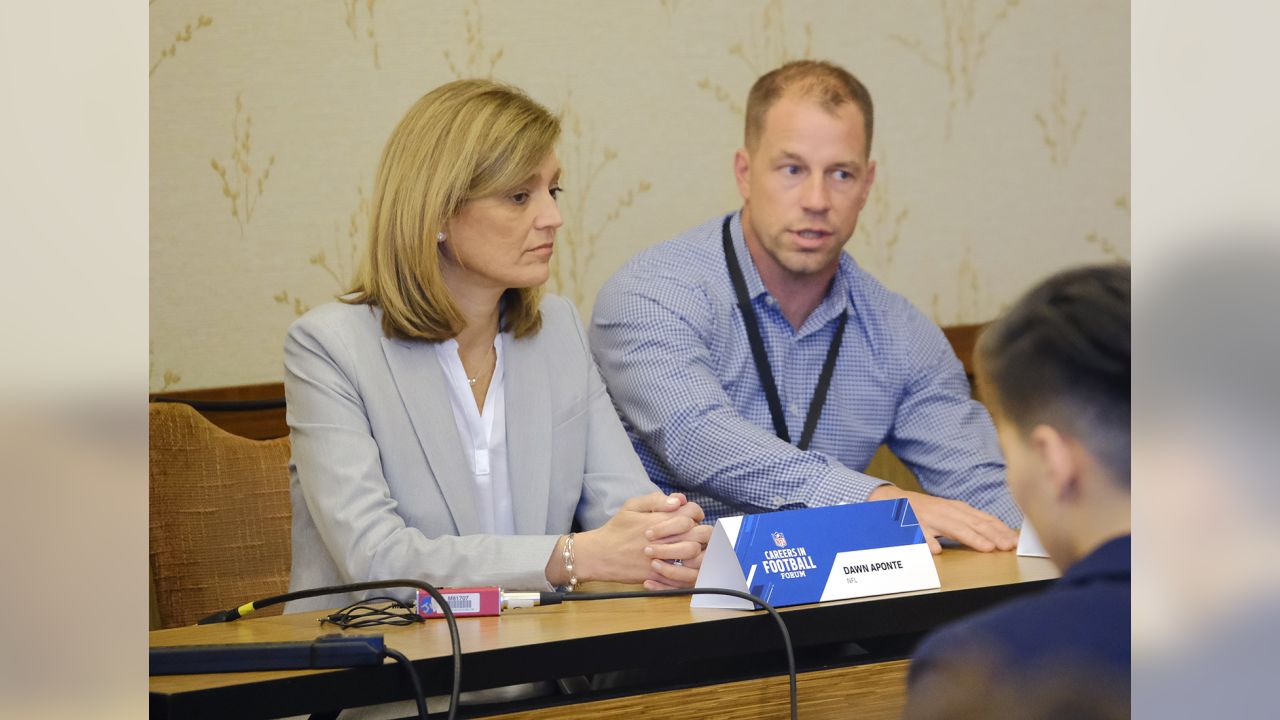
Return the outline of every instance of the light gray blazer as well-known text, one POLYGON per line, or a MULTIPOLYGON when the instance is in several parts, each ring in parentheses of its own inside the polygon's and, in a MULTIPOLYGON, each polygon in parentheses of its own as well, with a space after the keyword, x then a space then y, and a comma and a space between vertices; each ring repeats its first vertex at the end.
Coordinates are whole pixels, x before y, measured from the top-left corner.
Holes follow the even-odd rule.
MULTIPOLYGON (((291 590, 379 579, 418 578, 439 586, 498 585, 508 589, 549 589, 543 572, 559 536, 569 531, 575 515, 585 530, 602 526, 630 497, 655 491, 625 433, 588 350, 582 325, 574 306, 563 297, 547 296, 542 303, 543 327, 536 335, 517 340, 508 333, 503 337, 508 458, 516 536, 480 535, 468 464, 457 431, 443 372, 431 343, 386 338, 380 325, 380 309, 332 302, 308 312, 290 327, 285 344, 285 385, 291 442, 292 548, 291 590)), ((288 612, 342 606, 360 597, 353 594, 290 602, 288 612)), ((412 595, 403 591, 376 594, 412 595)))

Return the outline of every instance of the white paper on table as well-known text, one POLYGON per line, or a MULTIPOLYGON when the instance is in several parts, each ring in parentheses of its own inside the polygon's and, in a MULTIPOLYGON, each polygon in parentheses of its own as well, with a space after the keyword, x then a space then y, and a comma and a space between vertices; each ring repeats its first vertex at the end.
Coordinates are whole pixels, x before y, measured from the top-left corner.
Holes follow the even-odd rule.
POLYGON ((1020 537, 1017 549, 1017 555, 1021 556, 1044 557, 1049 557, 1030 521, 1024 517, 1020 533, 1020 537))

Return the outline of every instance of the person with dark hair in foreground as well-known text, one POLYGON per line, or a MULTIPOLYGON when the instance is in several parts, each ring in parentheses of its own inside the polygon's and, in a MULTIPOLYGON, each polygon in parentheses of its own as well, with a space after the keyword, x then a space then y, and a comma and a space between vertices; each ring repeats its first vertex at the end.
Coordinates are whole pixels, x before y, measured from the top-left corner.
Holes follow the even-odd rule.
POLYGON ((991 407, 1006 460, 1008 482, 1013 495, 1063 575, 1047 592, 1006 604, 941 629, 925 639, 915 653, 909 677, 908 718, 956 717, 1013 702, 1025 717, 1080 716, 1075 709, 1090 708, 1089 717, 1125 715, 1130 684, 1130 377, 1130 268, 1118 265, 1080 268, 1059 273, 1034 288, 983 333, 976 351, 978 384, 991 407), (1075 689, 1067 716, 1066 696, 1054 691, 1066 678, 1075 689))

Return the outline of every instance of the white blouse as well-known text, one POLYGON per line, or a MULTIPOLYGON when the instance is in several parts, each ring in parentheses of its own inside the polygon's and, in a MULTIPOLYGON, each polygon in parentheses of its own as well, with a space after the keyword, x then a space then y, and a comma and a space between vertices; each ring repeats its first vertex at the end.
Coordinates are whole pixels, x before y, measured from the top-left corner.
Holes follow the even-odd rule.
POLYGON ((481 412, 478 408, 459 355, 457 340, 451 339, 435 345, 436 352, 447 379, 450 401, 462 446, 472 470, 474 499, 483 532, 489 534, 513 535, 515 531, 511 489, 509 481, 505 424, 504 372, 502 338, 501 333, 495 337, 494 348, 496 356, 495 366, 481 412))

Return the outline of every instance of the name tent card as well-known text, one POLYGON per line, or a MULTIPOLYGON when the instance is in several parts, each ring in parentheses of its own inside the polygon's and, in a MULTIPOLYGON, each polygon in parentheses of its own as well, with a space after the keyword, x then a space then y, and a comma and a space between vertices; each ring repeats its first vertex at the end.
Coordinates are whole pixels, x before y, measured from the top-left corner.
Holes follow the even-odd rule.
MULTIPOLYGON (((911 506, 905 498, 880 501, 722 518, 717 521, 695 587, 719 587, 747 591, 777 607, 936 588, 941 587, 934 561, 911 506)), ((694 595, 691 606, 754 610, 752 602, 729 596, 694 595)))

